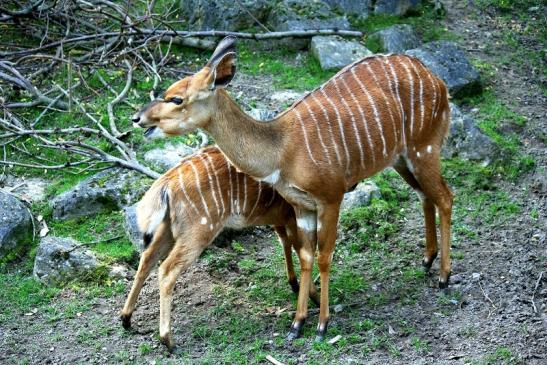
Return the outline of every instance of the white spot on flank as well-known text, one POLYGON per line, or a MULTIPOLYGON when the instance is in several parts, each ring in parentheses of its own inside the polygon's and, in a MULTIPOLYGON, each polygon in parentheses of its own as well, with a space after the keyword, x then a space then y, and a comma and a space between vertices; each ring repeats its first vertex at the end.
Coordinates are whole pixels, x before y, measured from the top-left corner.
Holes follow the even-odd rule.
POLYGON ((207 219, 206 217, 202 217, 200 223, 203 225, 207 224, 207 219))
POLYGON ((271 174, 265 177, 260 179, 260 180, 265 182, 271 185, 273 185, 279 181, 280 177, 280 170, 278 169, 279 170, 274 170, 271 174))
POLYGON ((210 230, 213 230, 213 224, 210 224, 209 228, 210 226, 210 230))
POLYGON ((421 156, 420 152, 417 152, 417 157, 420 158, 421 156))
POLYGON ((427 146, 427 151, 428 153, 432 153, 432 146, 430 145, 427 146))
POLYGON ((312 232, 316 230, 316 220, 315 216, 310 216, 306 217, 302 217, 297 219, 297 226, 301 229, 307 232, 312 232))

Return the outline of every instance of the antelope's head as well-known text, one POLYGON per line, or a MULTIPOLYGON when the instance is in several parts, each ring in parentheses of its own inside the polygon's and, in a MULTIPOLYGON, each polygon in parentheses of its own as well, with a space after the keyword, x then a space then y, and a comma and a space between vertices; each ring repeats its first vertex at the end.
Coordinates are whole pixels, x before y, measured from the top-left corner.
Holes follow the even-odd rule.
POLYGON ((186 134, 198 128, 203 128, 207 126, 216 107, 214 98, 216 90, 227 85, 232 79, 235 74, 236 64, 236 50, 234 37, 226 37, 219 43, 210 60, 199 72, 176 82, 169 87, 162 97, 158 98, 147 105, 131 118, 136 127, 147 128, 144 134, 146 138, 162 138, 169 136, 186 134))

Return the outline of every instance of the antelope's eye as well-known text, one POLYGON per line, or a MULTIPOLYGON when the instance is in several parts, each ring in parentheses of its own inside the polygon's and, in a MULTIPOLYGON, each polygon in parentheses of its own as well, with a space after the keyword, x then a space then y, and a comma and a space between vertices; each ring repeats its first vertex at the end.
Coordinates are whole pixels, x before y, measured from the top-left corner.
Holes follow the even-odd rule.
POLYGON ((181 105, 183 103, 183 99, 182 99, 178 97, 174 97, 170 99, 169 102, 171 102, 177 105, 181 105))

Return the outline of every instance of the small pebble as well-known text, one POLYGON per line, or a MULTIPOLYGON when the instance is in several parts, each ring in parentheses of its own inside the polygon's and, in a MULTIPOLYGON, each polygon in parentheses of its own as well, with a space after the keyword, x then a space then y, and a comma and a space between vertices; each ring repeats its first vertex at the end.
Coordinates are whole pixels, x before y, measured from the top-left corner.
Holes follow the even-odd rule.
POLYGON ((472 278, 475 282, 476 281, 480 280, 481 276, 481 274, 479 273, 474 273, 472 274, 472 278))
POLYGON ((335 313, 339 313, 343 311, 344 308, 343 305, 339 304, 335 306, 334 309, 335 313))

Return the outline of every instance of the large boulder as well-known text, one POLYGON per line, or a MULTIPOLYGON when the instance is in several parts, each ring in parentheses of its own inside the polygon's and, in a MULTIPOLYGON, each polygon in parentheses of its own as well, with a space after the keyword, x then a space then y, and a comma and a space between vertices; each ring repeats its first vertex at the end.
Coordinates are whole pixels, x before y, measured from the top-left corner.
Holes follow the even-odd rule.
POLYGON ((408 13, 417 9, 421 2, 421 0, 376 0, 374 8, 374 14, 385 14, 397 16, 402 16, 408 13))
POLYGON ((364 181, 359 183, 353 191, 347 192, 344 196, 341 206, 341 211, 347 211, 357 207, 365 206, 369 205, 372 199, 381 197, 380 189, 378 187, 374 182, 370 181, 364 181))
POLYGON ((430 69, 442 79, 447 85, 452 96, 457 97, 478 92, 481 88, 480 74, 469 61, 466 55, 454 42, 444 41, 435 41, 425 44, 419 48, 407 51, 404 53, 418 58, 430 69))
POLYGON ((474 119, 464 113, 455 105, 450 103, 451 113, 451 123, 449 135, 442 148, 442 156, 448 158, 457 157, 466 160, 478 160, 487 162, 492 158, 492 154, 494 150, 494 145, 491 139, 487 136, 477 127, 474 119))
POLYGON ((32 224, 32 217, 24 204, 12 195, 4 192, 0 191, 0 261, 8 254, 18 251, 26 245, 30 244, 32 240, 33 225, 32 224))
POLYGON ((381 51, 389 53, 401 53, 401 52, 419 47, 421 43, 416 33, 411 25, 405 24, 399 24, 374 33, 369 36, 367 40, 377 43, 381 51))
MULTIPOLYGON (((34 266, 33 274, 36 279, 48 285, 54 285, 69 282, 76 279, 85 280, 93 279, 100 275, 100 263, 92 252, 82 247, 80 243, 70 238, 63 238, 51 236, 47 236, 42 239, 37 250, 34 266)), ((104 273, 108 272, 105 269, 104 273)))
POLYGON ((312 39, 310 48, 312 53, 318 60, 323 70, 338 70, 351 63, 364 57, 372 54, 373 53, 359 43, 357 42, 345 40, 336 36, 314 36, 312 39))
POLYGON ((145 161, 150 163, 159 170, 165 171, 175 166, 180 162, 182 158, 191 154, 195 151, 192 148, 184 144, 178 144, 174 145, 169 143, 162 148, 153 149, 145 153, 144 156, 145 161))
POLYGON ((368 17, 371 11, 373 2, 372 0, 363 0, 359 1, 351 0, 322 0, 327 4, 335 11, 348 15, 360 17, 364 18, 368 17))
POLYGON ((182 18, 187 22, 188 29, 193 30, 217 30, 236 31, 248 28, 256 25, 254 19, 246 13, 246 9, 257 19, 264 23, 271 9, 272 3, 266 0, 240 0, 236 1, 230 0, 219 0, 215 1, 201 0, 181 0, 180 5, 182 18))
POLYGON ((151 180, 135 172, 116 168, 104 171, 86 179, 73 188, 59 195, 52 200, 51 205, 53 209, 53 219, 73 219, 97 213, 102 211, 117 210, 134 203, 141 197, 151 184, 151 180))

